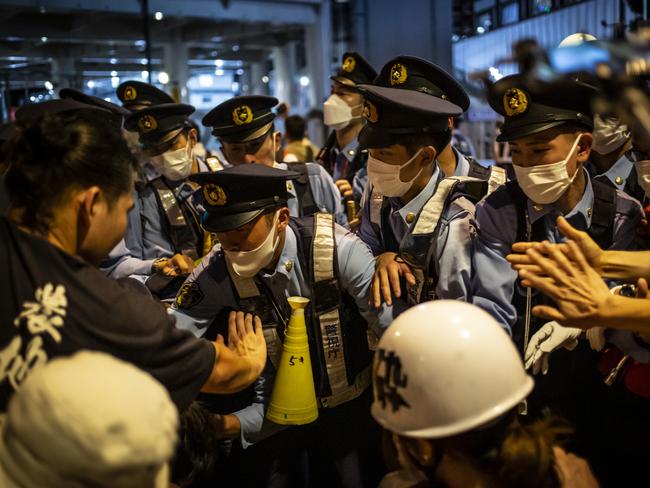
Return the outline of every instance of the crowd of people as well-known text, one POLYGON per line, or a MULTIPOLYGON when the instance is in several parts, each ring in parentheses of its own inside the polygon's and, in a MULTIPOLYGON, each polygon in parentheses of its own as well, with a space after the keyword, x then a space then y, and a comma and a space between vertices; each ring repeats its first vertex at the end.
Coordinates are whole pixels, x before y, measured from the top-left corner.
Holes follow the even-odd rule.
POLYGON ((484 166, 471 156, 471 142, 455 129, 471 103, 463 85, 432 61, 399 55, 376 71, 358 52, 344 53, 323 106, 323 120, 332 131, 320 150, 307 139, 305 121, 269 95, 236 96, 214 107, 200 121, 219 142, 214 155, 201 144, 193 106, 180 103, 150 84, 127 80, 116 89, 121 106, 73 89, 60 90, 60 99, 23 106, 1 131, 0 292, 0 485, 8 487, 375 487, 562 487, 643 486, 650 433, 650 234, 644 209, 650 209, 650 155, 646 144, 614 114, 593 110, 601 88, 573 76, 549 86, 531 83, 523 74, 509 75, 487 86, 486 99, 500 119, 492 166, 484 166), (274 386, 292 377, 278 374, 291 314, 288 297, 310 299, 304 312, 317 418, 285 426, 267 417, 274 386), (285 133, 277 132, 274 119, 283 112, 285 133))

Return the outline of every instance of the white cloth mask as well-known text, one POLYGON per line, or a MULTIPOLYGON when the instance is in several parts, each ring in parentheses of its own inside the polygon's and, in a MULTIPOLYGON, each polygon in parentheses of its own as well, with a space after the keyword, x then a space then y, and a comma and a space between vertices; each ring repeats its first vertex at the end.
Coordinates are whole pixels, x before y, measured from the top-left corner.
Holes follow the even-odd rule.
POLYGON ((395 165, 386 163, 369 155, 367 164, 368 176, 369 180, 376 189, 383 195, 389 197, 400 197, 407 193, 415 181, 420 175, 424 168, 422 168, 413 179, 405 182, 400 179, 401 170, 412 162, 418 157, 422 150, 420 148, 413 157, 401 165, 395 165))
POLYGON ((642 160, 635 163, 636 167, 638 184, 642 187, 645 192, 646 196, 650 197, 650 160, 642 160))
POLYGON ((609 117, 605 118, 597 114, 594 117, 593 141, 591 147, 592 150, 600 154, 607 154, 618 149, 628 141, 630 137, 630 132, 627 126, 621 122, 619 118, 609 117))
POLYGON ((193 149, 190 144, 189 138, 186 145, 186 147, 166 152, 151 158, 151 162, 158 171, 171 181, 179 181, 188 177, 191 173, 193 161, 193 149))
POLYGON ((251 278, 270 263, 276 250, 277 245, 280 241, 276 236, 276 226, 279 216, 279 210, 275 215, 273 221, 272 230, 259 247, 249 251, 242 251, 232 252, 224 249, 224 252, 236 274, 244 278, 251 278))
POLYGON ((346 127, 354 119, 360 118, 360 116, 352 116, 352 110, 360 106, 351 107, 339 96, 333 93, 324 103, 323 107, 324 115, 324 124, 335 130, 340 130, 346 127))
POLYGON ((556 163, 526 167, 513 165, 519 186, 529 199, 538 204, 549 204, 558 200, 572 183, 578 173, 579 168, 571 178, 568 174, 567 164, 578 146, 579 136, 575 141, 570 151, 565 159, 556 163))

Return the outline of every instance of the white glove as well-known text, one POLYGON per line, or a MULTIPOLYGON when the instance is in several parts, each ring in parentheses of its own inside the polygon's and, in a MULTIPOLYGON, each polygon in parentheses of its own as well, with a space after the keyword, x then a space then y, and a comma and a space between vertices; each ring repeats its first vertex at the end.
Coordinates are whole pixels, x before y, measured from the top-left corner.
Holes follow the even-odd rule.
POLYGON ((545 323, 541 329, 534 334, 530 340, 525 352, 525 370, 532 368, 533 375, 538 374, 541 370, 544 375, 548 373, 550 353, 561 347, 571 350, 577 346, 577 341, 583 331, 578 328, 563 327, 555 321, 545 323))
POLYGON ((595 351, 600 351, 604 346, 606 342, 605 337, 605 328, 601 327, 593 327, 586 330, 586 336, 590 344, 591 348, 595 351))

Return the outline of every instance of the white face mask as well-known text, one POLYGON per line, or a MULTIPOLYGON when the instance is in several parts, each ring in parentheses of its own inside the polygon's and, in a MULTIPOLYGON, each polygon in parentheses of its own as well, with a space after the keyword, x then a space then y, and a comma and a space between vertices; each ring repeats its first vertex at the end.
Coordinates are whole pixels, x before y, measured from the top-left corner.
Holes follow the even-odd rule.
POLYGON ((193 151, 189 138, 185 148, 175 150, 166 152, 151 158, 151 162, 158 171, 171 181, 179 181, 188 177, 191 173, 193 161, 193 151))
POLYGON ((621 123, 620 119, 611 117, 604 118, 597 114, 594 117, 594 124, 592 150, 600 154, 607 154, 619 148, 627 142, 631 136, 627 126, 621 123))
POLYGON ((526 167, 513 165, 519 186, 529 199, 538 204, 549 204, 558 200, 572 183, 578 173, 579 167, 573 176, 569 177, 567 169, 567 164, 577 147, 580 137, 578 137, 574 143, 569 153, 565 159, 556 163, 526 167))
POLYGON ((645 192, 646 196, 650 197, 650 160, 642 160, 635 163, 636 167, 638 183, 643 189, 645 192))
POLYGON ((270 263, 280 240, 275 238, 276 232, 276 226, 279 216, 279 211, 277 211, 273 220, 272 230, 261 245, 252 250, 248 251, 231 252, 233 251, 223 250, 230 263, 235 273, 244 278, 251 278, 270 263))
POLYGON ((402 165, 396 165, 388 164, 370 155, 368 157, 367 167, 369 180, 376 189, 383 195, 389 197, 401 197, 410 189, 413 183, 420 175, 424 169, 423 167, 412 180, 405 182, 400 179, 401 170, 412 162, 418 157, 422 150, 421 148, 416 154, 402 165))
POLYGON ((346 127, 354 119, 360 118, 362 116, 352 116, 352 110, 360 106, 351 107, 339 96, 333 93, 324 103, 323 109, 324 111, 324 124, 335 130, 340 130, 346 127))

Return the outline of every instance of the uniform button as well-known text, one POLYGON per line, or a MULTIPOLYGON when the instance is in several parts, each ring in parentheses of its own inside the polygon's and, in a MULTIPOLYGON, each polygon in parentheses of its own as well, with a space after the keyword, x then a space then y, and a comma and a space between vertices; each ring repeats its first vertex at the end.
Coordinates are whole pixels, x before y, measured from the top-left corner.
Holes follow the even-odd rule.
POLYGON ((284 265, 286 271, 289 272, 290 272, 293 266, 293 264, 291 260, 287 260, 284 265))
POLYGON ((544 209, 543 205, 534 204, 533 207, 533 209, 539 212, 543 210, 544 209))
POLYGON ((415 218, 415 214, 412 212, 408 212, 406 216, 406 222, 410 224, 411 223, 413 222, 415 218))
POLYGON ((592 208, 588 208, 587 211, 587 215, 590 219, 592 215, 592 208))
POLYGON ((292 190, 292 186, 291 182, 287 181, 286 186, 287 184, 287 190, 291 191, 292 190))
POLYGON ((615 179, 615 183, 618 185, 624 184, 623 183, 623 178, 619 176, 618 175, 615 179))
POLYGON ((349 156, 354 156, 355 152, 354 150, 349 150, 348 153, 349 156))

